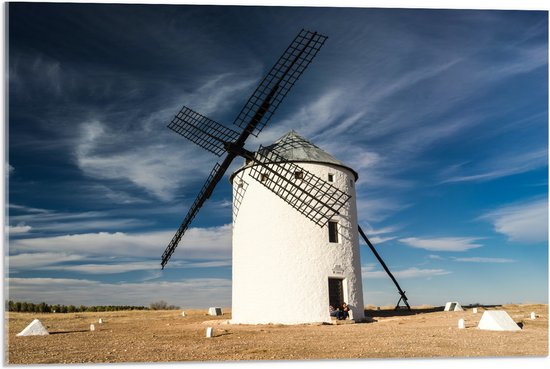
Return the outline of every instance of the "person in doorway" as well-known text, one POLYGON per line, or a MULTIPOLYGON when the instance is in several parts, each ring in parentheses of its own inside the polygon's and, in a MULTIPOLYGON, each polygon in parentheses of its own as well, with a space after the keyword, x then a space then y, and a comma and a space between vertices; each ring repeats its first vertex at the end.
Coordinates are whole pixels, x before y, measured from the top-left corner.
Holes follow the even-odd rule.
POLYGON ((337 315, 336 315, 338 320, 346 320, 349 316, 349 306, 344 302, 341 307, 338 308, 337 315))
POLYGON ((331 317, 336 317, 338 312, 332 305, 329 305, 329 313, 331 317))

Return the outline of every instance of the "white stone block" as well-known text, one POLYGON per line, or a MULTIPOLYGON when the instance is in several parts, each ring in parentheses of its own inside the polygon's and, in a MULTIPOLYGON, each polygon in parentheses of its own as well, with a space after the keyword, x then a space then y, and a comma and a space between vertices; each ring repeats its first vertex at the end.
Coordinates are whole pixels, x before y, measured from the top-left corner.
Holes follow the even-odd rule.
POLYGON ((18 332, 17 336, 24 336, 43 335, 49 335, 49 333, 47 330, 38 319, 34 319, 28 326, 19 333, 18 332))
POLYGON ((219 307, 210 307, 209 310, 209 315, 214 316, 221 316, 222 314, 222 309, 219 307))
POLYGON ((213 336, 213 329, 212 327, 208 327, 206 331, 206 337, 208 338, 212 338, 213 336))
POLYGON ((530 317, 531 320, 535 320, 536 319, 536 315, 535 312, 531 312, 530 317))
POLYGON ((476 314, 477 314, 478 310, 477 308, 473 308, 473 313, 476 314))
POLYGON ((464 310, 459 303, 455 301, 456 302, 448 302, 446 303, 444 311, 464 311, 464 310))
POLYGON ((522 330, 512 319, 506 311, 500 310, 496 310, 494 311, 485 311, 483 314, 478 326, 479 329, 487 330, 502 331, 517 331, 522 330))
POLYGON ((95 331, 95 326, 96 325, 92 324, 90 326, 90 331, 95 331))
POLYGON ((186 315, 186 313, 184 312, 182 312, 182 317, 185 317, 186 315))
POLYGON ((458 328, 460 329, 464 329, 465 327, 465 323, 464 319, 459 319, 458 324, 458 328))
POLYGON ((98 322, 99 324, 103 324, 103 322, 102 318, 99 318, 98 322))

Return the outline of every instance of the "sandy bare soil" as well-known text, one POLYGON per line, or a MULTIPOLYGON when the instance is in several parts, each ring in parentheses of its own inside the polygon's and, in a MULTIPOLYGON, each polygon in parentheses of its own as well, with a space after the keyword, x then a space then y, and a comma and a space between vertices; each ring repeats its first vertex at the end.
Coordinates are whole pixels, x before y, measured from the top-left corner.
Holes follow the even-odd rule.
POLYGON ((374 321, 369 323, 336 322, 329 324, 287 326, 279 325, 231 325, 226 322, 230 317, 226 309, 221 317, 208 316, 205 311, 186 311, 187 317, 181 317, 181 311, 141 311, 58 314, 6 313, 5 321, 8 327, 6 361, 11 364, 62 363, 210 361, 249 360, 299 360, 304 359, 449 357, 548 356, 548 305, 504 305, 485 309, 507 310, 516 323, 523 325, 522 331, 512 332, 483 331, 476 328, 485 308, 479 308, 475 315, 470 308, 463 312, 443 312, 441 307, 416 309, 414 316, 388 309, 367 311, 374 321), (35 318, 39 318, 50 332, 49 336, 15 337, 35 318), (213 326, 214 338, 206 338, 206 329, 213 326), (467 329, 458 329, 459 318, 465 319, 467 329), (537 320, 530 320, 529 315, 533 310, 537 315, 537 320), (97 330, 89 331, 91 322, 95 324, 97 330), (100 317, 104 324, 97 324, 100 317))

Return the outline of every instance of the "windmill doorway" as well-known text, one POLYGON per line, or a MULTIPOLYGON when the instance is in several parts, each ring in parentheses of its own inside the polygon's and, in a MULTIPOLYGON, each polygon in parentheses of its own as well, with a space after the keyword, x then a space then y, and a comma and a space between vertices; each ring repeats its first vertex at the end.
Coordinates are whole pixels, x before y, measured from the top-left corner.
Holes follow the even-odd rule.
POLYGON ((329 296, 329 304, 335 308, 342 306, 344 302, 343 279, 337 278, 328 278, 329 296))

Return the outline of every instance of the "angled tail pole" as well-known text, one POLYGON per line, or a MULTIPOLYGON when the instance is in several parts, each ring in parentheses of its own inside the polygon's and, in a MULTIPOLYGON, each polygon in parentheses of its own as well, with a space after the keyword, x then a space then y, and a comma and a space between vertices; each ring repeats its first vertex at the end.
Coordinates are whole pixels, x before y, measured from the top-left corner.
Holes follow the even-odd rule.
POLYGON ((405 294, 405 291, 402 290, 397 281, 383 260, 365 234, 359 225, 358 228, 360 234, 371 250, 384 269, 391 279, 397 288, 400 294, 400 298, 395 308, 396 310, 400 307, 399 305, 401 301, 407 306, 408 310, 412 310, 408 303, 408 300, 405 294))

